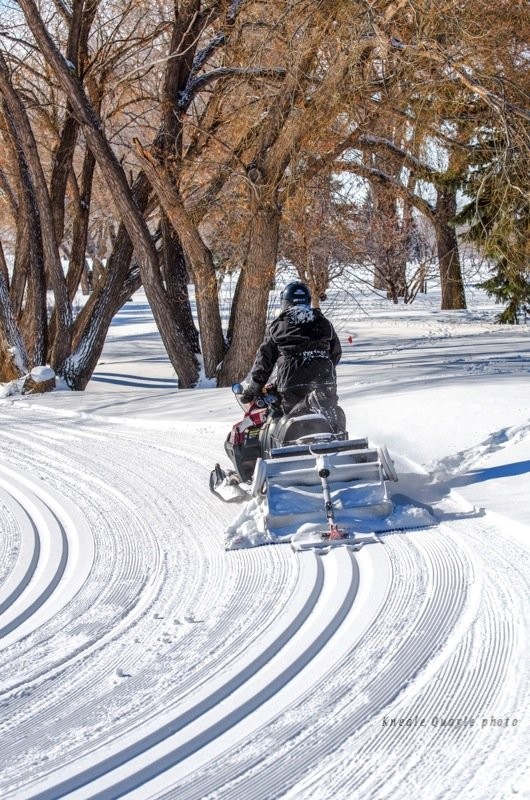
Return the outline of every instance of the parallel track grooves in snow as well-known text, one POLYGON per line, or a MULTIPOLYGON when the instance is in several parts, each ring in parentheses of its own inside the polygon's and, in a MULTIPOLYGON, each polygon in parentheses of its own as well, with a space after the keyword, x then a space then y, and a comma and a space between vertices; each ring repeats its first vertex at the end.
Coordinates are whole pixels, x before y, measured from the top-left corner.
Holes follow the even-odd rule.
POLYGON ((0 499, 3 499, 3 535, 0 540, 6 544, 16 538, 17 546, 13 546, 13 550, 17 555, 8 563, 4 553, 1 563, 5 564, 5 572, 0 588, 0 619, 5 610, 14 602, 25 589, 35 571, 40 555, 40 541, 37 530, 26 510, 15 498, 0 485, 0 499), (8 531, 5 523, 8 518, 7 511, 13 512, 9 515, 13 522, 12 531, 8 531), (18 536, 12 536, 15 529, 18 536))
POLYGON ((449 798, 448 775, 467 775, 468 800, 482 800, 494 765, 505 770, 511 765, 510 732, 473 727, 447 728, 431 725, 433 717, 515 713, 524 706, 529 687, 529 670, 522 668, 517 685, 507 685, 528 633, 524 606, 530 595, 524 549, 511 543, 521 563, 518 573, 504 551, 508 539, 494 523, 479 519, 448 522, 433 530, 388 535, 354 555, 339 548, 326 555, 293 554, 287 545, 224 553, 220 531, 236 512, 204 492, 208 467, 212 461, 211 441, 179 428, 178 434, 50 415, 33 409, 38 424, 29 444, 24 423, 14 414, 2 439, 0 508, 6 508, 2 606, 5 620, 16 618, 32 583, 40 543, 49 528, 66 538, 64 574, 0 649, 0 734, 3 740, 0 794, 5 800, 107 798, 210 800, 333 798, 347 800, 355 795, 398 800, 418 795, 418 782, 432 779, 432 798, 449 798), (413 716, 427 718, 429 725, 407 729, 383 724, 385 719, 413 716), (29 750, 23 742, 32 739, 40 744, 29 750))
MULTIPOLYGON (((0 486, 13 497, 14 505, 25 511, 31 519, 30 550, 27 567, 16 579, 11 596, 11 602, 0 618, 0 649, 6 649, 13 639, 12 633, 16 630, 17 638, 25 636, 57 613, 62 606, 84 581, 87 570, 77 567, 80 546, 73 519, 61 498, 51 492, 39 480, 20 474, 15 474, 13 470, 0 464, 0 486)), ((85 541, 87 561, 91 559, 91 536, 85 528, 85 541)), ((27 532, 25 524, 22 531, 27 532)))
MULTIPOLYGON (((518 662, 517 641, 521 645, 517 622, 521 617, 514 608, 529 591, 528 576, 522 568, 517 585, 504 590, 510 597, 506 605, 506 614, 499 619, 497 590, 493 584, 475 586, 473 573, 467 573, 472 591, 447 639, 441 636, 439 649, 432 652, 424 667, 383 711, 385 715, 366 719, 340 751, 328 773, 319 770, 312 780, 306 777, 282 797, 288 798, 313 796, 314 788, 326 786, 323 795, 345 798, 360 794, 382 798, 408 798, 416 795, 419 765, 426 764, 423 773, 428 781, 430 796, 442 798, 454 796, 449 787, 454 786, 452 778, 469 772, 470 797, 478 799, 495 795, 495 779, 502 776, 501 764, 510 762, 510 736, 504 730, 492 728, 485 732, 482 722, 500 707, 513 717, 524 705, 524 693, 529 683, 528 669, 519 687, 507 687, 505 676, 511 673, 518 662), (425 724, 411 727, 391 726, 391 719, 425 720, 425 724), (448 724, 455 719, 463 720, 462 724, 448 724), (483 772, 482 783, 477 779, 478 771, 483 772), (474 724, 465 723, 466 718, 475 720, 474 724), (491 750, 492 738, 496 744, 491 750), (476 785, 475 794, 470 787, 476 785)), ((446 551, 455 553, 472 568, 477 554, 469 543, 478 544, 485 532, 484 526, 467 522, 467 531, 455 536, 453 526, 442 525, 439 540, 447 543, 446 551)), ((492 538, 491 550, 496 554, 503 547, 492 538)), ((379 690, 380 673, 375 676, 379 690)))
MULTIPOLYGON (((354 730, 376 716, 402 689, 414 676, 415 671, 429 658, 439 642, 444 628, 450 630, 462 602, 458 595, 448 593, 459 581, 460 569, 456 571, 456 579, 442 557, 433 561, 431 584, 433 591, 429 602, 422 601, 419 608, 415 608, 417 598, 414 585, 417 580, 417 562, 409 560, 410 572, 402 594, 396 590, 400 584, 392 583, 388 590, 388 599, 380 614, 381 624, 374 623, 372 630, 373 647, 387 650, 377 662, 377 672, 373 674, 373 662, 370 658, 370 669, 348 671, 346 664, 338 662, 322 680, 327 681, 328 703, 340 705, 344 682, 349 676, 355 691, 348 706, 348 713, 341 712, 320 719, 311 736, 299 730, 299 736, 307 740, 286 758, 267 758, 259 769, 253 770, 243 779, 226 788, 227 796, 264 798, 278 796, 281 786, 285 786, 285 772, 287 763, 290 778, 293 782, 307 772, 307 764, 319 758, 333 755, 354 730), (384 623, 388 611, 391 619, 401 619, 406 613, 409 622, 403 642, 401 629, 393 643, 393 633, 384 623), (389 611, 387 603, 392 605, 392 597, 405 603, 399 602, 398 608, 389 611), (363 700, 368 691, 369 701, 363 700), (423 628, 421 635, 416 632, 423 628)), ((392 565, 398 563, 408 537, 398 536, 386 538, 395 546, 390 548, 392 565)), ((358 770, 363 773, 361 754, 366 747, 361 737, 355 749, 359 756, 358 770)), ((203 793, 195 796, 207 796, 207 787, 195 778, 190 791, 200 788, 203 793)), ((415 541, 433 541, 432 532, 415 533, 415 541)), ((287 748, 294 732, 290 729, 284 735, 287 748)), ((187 797, 180 786, 173 797, 187 797)), ((360 553, 366 558, 373 557, 368 548, 360 553)), ((356 657, 353 640, 349 657, 356 657)), ((371 594, 377 591, 377 581, 371 587, 371 594)), ((444 551, 439 545, 435 550, 444 551)))
POLYGON ((317 607, 322 595, 324 582, 323 563, 316 559, 308 580, 301 585, 297 596, 293 597, 289 615, 282 619, 282 627, 270 631, 274 638, 268 645, 265 637, 246 652, 244 663, 234 665, 237 671, 217 687, 220 679, 211 678, 188 698, 185 710, 163 722, 149 735, 138 740, 131 746, 82 773, 77 773, 73 780, 33 796, 42 800, 61 797, 86 783, 90 783, 87 796, 82 792, 69 795, 90 797, 117 796, 132 785, 138 785, 184 759, 190 756, 242 720, 284 685, 310 659, 314 649, 320 649, 325 639, 333 634, 352 601, 350 590, 332 617, 325 620, 323 627, 300 655, 296 646, 297 636, 317 607), (105 776, 102 783, 108 784, 113 778, 112 772, 126 763, 128 773, 134 770, 134 759, 147 753, 147 766, 138 769, 124 779, 124 785, 112 784, 111 788, 99 791, 96 779, 101 775, 105 776), (295 651, 294 662, 273 676, 276 680, 257 677, 264 667, 270 669, 273 658, 283 661, 287 647, 295 651), (157 760, 155 747, 162 742, 166 745, 168 739, 171 743, 170 753, 157 760), (218 722, 219 706, 228 706, 222 719, 218 722), (213 722, 209 722, 211 711, 215 711, 213 722))

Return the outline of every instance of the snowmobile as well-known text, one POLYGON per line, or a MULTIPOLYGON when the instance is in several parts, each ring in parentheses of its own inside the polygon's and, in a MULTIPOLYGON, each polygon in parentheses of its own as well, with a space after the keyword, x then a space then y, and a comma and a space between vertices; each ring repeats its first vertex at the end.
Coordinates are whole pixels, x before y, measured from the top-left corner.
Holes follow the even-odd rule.
MULTIPOLYGON (((345 416, 340 406, 330 404, 324 393, 315 388, 288 413, 283 413, 280 398, 274 386, 264 388, 264 393, 246 406, 237 400, 244 411, 244 417, 233 426, 225 442, 225 451, 233 466, 227 470, 216 464, 210 475, 210 490, 226 502, 256 499, 262 510, 261 518, 269 541, 290 541, 295 549, 304 549, 321 543, 328 546, 346 542, 357 542, 362 520, 390 516, 393 506, 387 494, 386 481, 398 481, 395 469, 386 447, 371 448, 366 438, 349 439, 345 416)), ((240 383, 231 387, 237 398, 244 390, 240 383)))

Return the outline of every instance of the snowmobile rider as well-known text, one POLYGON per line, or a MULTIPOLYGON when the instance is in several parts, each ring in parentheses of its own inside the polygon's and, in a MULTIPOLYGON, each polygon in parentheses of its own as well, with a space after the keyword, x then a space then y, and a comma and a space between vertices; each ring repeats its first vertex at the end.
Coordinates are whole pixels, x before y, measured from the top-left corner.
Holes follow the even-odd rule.
POLYGON ((309 287, 304 283, 296 281, 288 284, 281 294, 281 312, 269 326, 250 372, 251 380, 240 397, 242 403, 249 403, 261 393, 273 370, 277 366, 276 382, 284 413, 288 413, 314 389, 318 391, 319 398, 330 408, 335 408, 338 403, 335 368, 342 354, 340 342, 331 323, 318 308, 311 308, 311 295, 309 287))

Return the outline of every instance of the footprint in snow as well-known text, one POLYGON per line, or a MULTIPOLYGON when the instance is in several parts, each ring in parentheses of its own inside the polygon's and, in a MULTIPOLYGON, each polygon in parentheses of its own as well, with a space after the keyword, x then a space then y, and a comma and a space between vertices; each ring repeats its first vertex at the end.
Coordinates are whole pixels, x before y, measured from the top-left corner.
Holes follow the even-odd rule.
POLYGON ((132 675, 128 673, 123 670, 123 668, 119 667, 118 667, 115 672, 118 677, 123 678, 128 678, 132 675))

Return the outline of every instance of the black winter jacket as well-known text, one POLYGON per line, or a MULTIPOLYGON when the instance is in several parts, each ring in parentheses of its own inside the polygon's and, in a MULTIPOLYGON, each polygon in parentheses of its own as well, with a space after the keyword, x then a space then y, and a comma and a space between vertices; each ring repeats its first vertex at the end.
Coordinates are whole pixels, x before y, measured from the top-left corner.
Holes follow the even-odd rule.
POLYGON ((251 389, 258 391, 266 384, 276 363, 277 367, 277 384, 280 392, 300 386, 306 385, 310 382, 307 376, 311 375, 311 382, 335 382, 335 367, 339 360, 342 352, 340 342, 332 325, 319 309, 312 309, 306 306, 292 306, 283 312, 270 324, 263 342, 258 351, 251 372, 251 389))

